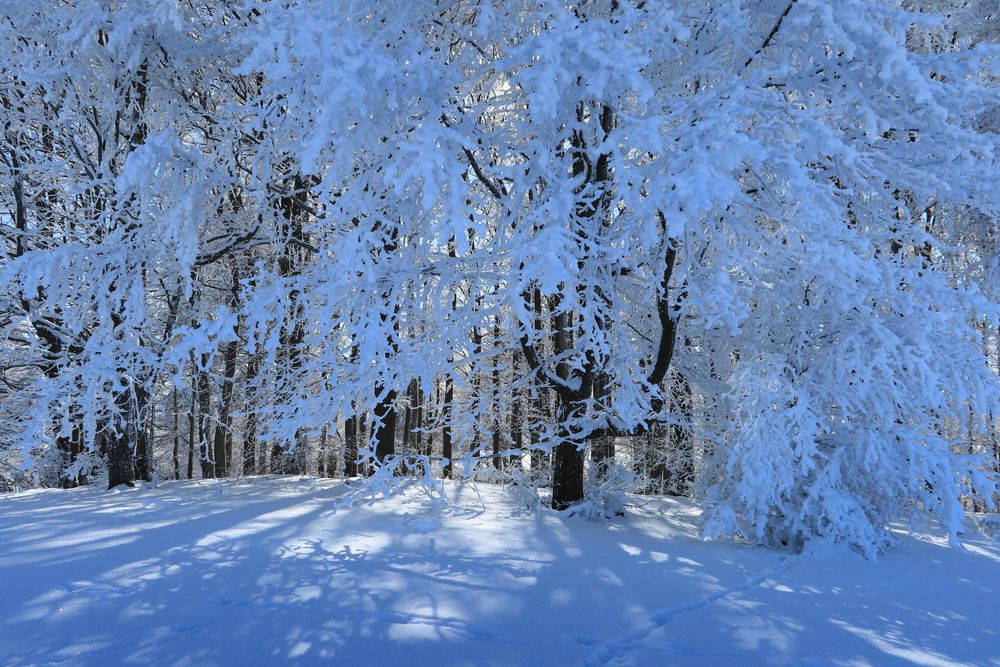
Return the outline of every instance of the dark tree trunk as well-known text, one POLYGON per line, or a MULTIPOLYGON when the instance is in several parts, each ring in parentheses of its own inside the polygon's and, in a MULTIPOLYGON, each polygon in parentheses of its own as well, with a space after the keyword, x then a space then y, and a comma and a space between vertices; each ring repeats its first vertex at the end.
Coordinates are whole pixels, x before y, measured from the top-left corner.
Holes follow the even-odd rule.
POLYGON ((180 442, 178 392, 177 387, 174 387, 172 393, 173 423, 173 443, 172 452, 173 480, 180 480, 180 463, 179 458, 180 442))
POLYGON ((280 474, 286 472, 284 458, 285 449, 280 443, 272 442, 269 452, 267 469, 269 474, 280 474))
MULTIPOLYGON (((367 418, 368 416, 366 412, 363 412, 358 415, 357 426, 357 437, 359 444, 364 443, 365 448, 371 448, 371 443, 372 431, 368 425, 367 418)), ((358 471, 359 475, 369 475, 369 462, 362 462, 359 466, 358 471)))
POLYGON ((423 393, 419 380, 415 379, 410 382, 407 391, 407 404, 404 416, 403 439, 403 451, 420 455, 425 453, 422 445, 423 393))
POLYGON ((68 435, 60 433, 62 427, 61 419, 54 418, 53 429, 58 434, 55 441, 58 450, 62 456, 63 466, 61 470, 60 483, 61 488, 73 488, 86 483, 86 477, 81 473, 72 475, 68 474, 67 468, 77 462, 83 451, 83 441, 82 418, 79 407, 75 403, 71 403, 69 410, 70 431, 68 435))
MULTIPOLYGON (((672 447, 674 452, 672 469, 668 471, 665 488, 668 493, 685 496, 690 495, 693 486, 695 475, 693 438, 689 430, 680 424, 672 424, 668 430, 672 447)), ((674 410, 682 421, 689 423, 692 417, 693 404, 691 387, 684 376, 678 372, 675 376, 671 391, 674 410)))
MULTIPOLYGON (((251 400, 248 399, 249 391, 245 391, 245 401, 246 421, 242 449, 243 467, 243 475, 261 474, 262 470, 262 456, 258 458, 258 417, 251 400)), ((246 374, 246 383, 248 390, 256 380, 260 367, 260 357, 259 353, 251 356, 248 362, 246 374)))
MULTIPOLYGON (((615 455, 614 440, 613 435, 599 434, 591 440, 591 459, 597 479, 603 481, 607 468, 614 460, 615 455)), ((593 398, 599 410, 607 412, 611 406, 606 404, 609 399, 610 379, 606 374, 601 373, 595 378, 594 385, 593 398)))
POLYGON ((411 439, 411 434, 413 423, 414 412, 413 403, 413 390, 412 392, 413 383, 411 382, 406 391, 406 404, 404 408, 404 414, 402 432, 402 441, 401 446, 404 453, 410 451, 411 439))
POLYGON ((415 451, 419 454, 426 456, 431 456, 431 439, 430 434, 423 433, 424 425, 424 408, 425 396, 421 385, 418 380, 415 386, 416 407, 414 436, 415 442, 415 451), (424 439, 426 435, 426 442, 424 439))
POLYGON ((330 424, 324 424, 321 431, 320 442, 320 451, 319 458, 320 474, 325 477, 332 478, 336 476, 336 454, 334 450, 330 435, 330 424))
POLYGON ((494 467, 499 470, 503 467, 500 455, 501 445, 501 438, 500 423, 499 418, 496 421, 492 435, 492 458, 494 467))
MULTIPOLYGON (((279 234, 286 242, 278 259, 278 274, 283 277, 297 275, 309 252, 301 245, 306 242, 305 224, 309 217, 310 188, 320 182, 315 178, 298 172, 285 178, 281 184, 284 191, 276 203, 281 216, 279 234)), ((289 400, 299 379, 298 373, 302 366, 302 357, 305 338, 305 326, 303 310, 298 290, 293 289, 289 291, 287 307, 279 335, 281 350, 282 364, 290 370, 291 376, 286 379, 282 399, 289 400)), ((290 450, 288 443, 274 443, 271 450, 270 469, 272 473, 303 473, 303 468, 299 463, 305 453, 306 440, 305 431, 299 428, 294 435, 295 454, 290 450)))
POLYGON ((556 510, 566 509, 580 502, 584 495, 584 451, 571 441, 559 443, 553 450, 552 503, 552 508, 556 510))
POLYGON ((384 460, 395 454, 395 443, 397 420, 396 400, 397 396, 395 389, 386 390, 380 384, 376 389, 376 395, 383 395, 374 410, 375 442, 376 448, 375 453, 376 465, 382 464, 384 460))
POLYGON ((231 415, 227 419, 227 428, 225 438, 225 445, 226 459, 228 463, 226 474, 228 477, 234 464, 233 449, 233 444, 234 436, 232 426, 232 419, 231 415))
MULTIPOLYGON (((73 488, 86 482, 81 475, 68 475, 68 469, 83 452, 83 435, 81 410, 77 404, 71 402, 67 412, 70 424, 70 433, 66 434, 62 432, 63 417, 52 412, 51 419, 51 427, 55 437, 55 444, 60 456, 60 487, 65 488, 73 488)), ((58 338, 51 336, 46 336, 48 351, 52 354, 57 354, 62 348, 58 338)), ((56 379, 60 372, 59 366, 53 363, 46 366, 43 370, 47 378, 56 379)))
POLYGON ((242 471, 244 476, 258 474, 257 445, 257 417, 254 411, 251 410, 247 413, 245 431, 242 446, 242 471))
POLYGON ((203 478, 215 478, 215 468, 211 448, 211 444, 208 437, 211 406, 210 383, 206 366, 208 362, 208 355, 205 353, 202 357, 201 368, 195 368, 195 381, 199 412, 197 437, 199 458, 203 478))
POLYGON ((146 403, 146 415, 143 424, 144 457, 146 470, 144 475, 139 475, 138 463, 137 466, 137 478, 152 482, 156 473, 154 454, 155 448, 156 422, 156 406, 154 401, 150 401, 147 394, 146 403))
POLYGON ((346 477, 354 477, 358 476, 358 456, 359 452, 358 445, 358 417, 353 415, 345 420, 344 433, 345 442, 344 465, 344 473, 346 477))
MULTIPOLYGON (((84 454, 84 438, 82 422, 83 421, 80 409, 75 405, 71 407, 71 435, 70 450, 73 464, 77 463, 78 459, 84 454)), ((73 477, 73 483, 78 486, 87 484, 87 476, 85 472, 81 472, 73 477)))
MULTIPOLYGON (((503 466, 500 456, 502 433, 502 422, 500 413, 498 407, 500 392, 499 388, 500 380, 500 374, 499 365, 495 360, 493 363, 494 368, 491 372, 492 396, 492 404, 497 411, 493 418, 492 447, 493 466, 499 471, 503 466)), ((494 322, 493 333, 493 344, 494 348, 498 347, 500 338, 499 319, 494 322)))
MULTIPOLYGON (((584 447, 587 439, 598 439, 597 435, 586 432, 586 427, 579 423, 587 417, 587 402, 592 396, 595 383, 606 385, 600 390, 606 393, 607 378, 597 381, 603 370, 595 350, 585 350, 586 365, 582 372, 573 373, 561 363, 557 368, 558 377, 565 381, 574 376, 580 383, 580 389, 558 388, 556 424, 559 434, 559 442, 555 448, 553 462, 553 487, 552 506, 556 509, 564 509, 581 501, 584 496, 584 447)), ((611 187, 610 154, 601 153, 588 157, 588 147, 583 131, 576 129, 569 138, 574 150, 572 169, 574 176, 583 178, 598 187, 592 189, 581 188, 580 193, 596 193, 577 200, 574 212, 576 220, 587 220, 606 210, 612 200, 611 187)), ((574 332, 577 326, 576 316, 572 311, 562 310, 557 299, 555 309, 555 354, 556 358, 574 348, 574 332)), ((605 140, 611 133, 615 123, 613 110, 608 104, 602 104, 599 121, 605 140)), ((598 329, 605 329, 605 320, 595 311, 593 325, 598 329)), ((581 245, 578 260, 580 270, 585 268, 587 252, 581 245)), ((577 110, 577 123, 584 123, 586 109, 581 104, 577 110)), ((607 452, 602 450, 601 455, 607 458, 607 452)))
POLYGON ((121 485, 134 486, 135 474, 135 467, 134 448, 136 440, 135 431, 137 426, 133 417, 134 411, 131 398, 131 391, 127 388, 116 395, 117 421, 114 431, 105 431, 104 439, 108 472, 108 489, 121 485))
POLYGON ((193 463, 196 456, 196 429, 197 407, 197 393, 195 390, 193 377, 192 379, 192 392, 191 403, 188 418, 189 433, 188 434, 188 452, 186 470, 186 478, 189 480, 193 478, 193 463))
POLYGON ((135 460, 135 479, 147 481, 152 480, 152 472, 150 432, 146 427, 145 418, 149 395, 147 390, 140 386, 134 390, 134 402, 131 407, 130 419, 133 423, 135 460))
MULTIPOLYGON (((352 402, 353 413, 345 419, 344 434, 345 441, 344 470, 345 477, 357 477, 360 472, 358 463, 361 441, 361 434, 362 430, 360 420, 360 416, 357 411, 357 406, 352 402)), ((350 360, 354 364, 358 363, 359 351, 356 345, 352 347, 350 360)))
MULTIPOLYGON (((510 428, 512 443, 512 448, 516 453, 510 455, 507 467, 522 470, 522 458, 523 436, 521 410, 521 392, 515 388, 512 393, 512 406, 510 418, 510 428)), ((516 359, 515 357, 515 378, 516 376, 516 359)))
POLYGON ((471 403, 473 407, 472 432, 472 439, 470 447, 466 451, 475 452, 476 459, 475 464, 478 468, 480 454, 483 449, 479 425, 483 417, 481 410, 481 374, 478 370, 482 349, 482 335, 479 327, 473 327, 472 335, 473 353, 476 363, 473 367, 473 374, 471 380, 471 403))
MULTIPOLYGON (((994 411, 991 409, 989 413, 989 423, 996 426, 991 426, 990 430, 993 434, 992 441, 992 449, 995 463, 994 468, 997 472, 1000 472, 1000 420, 996 420, 994 411)), ((1000 368, 1000 325, 996 330, 996 338, 997 342, 996 349, 996 359, 997 367, 1000 368)))
MULTIPOLYGON (((232 409, 239 343, 236 339, 225 344, 223 351, 224 375, 221 388, 221 396, 218 419, 215 428, 214 438, 215 474, 219 477, 227 477, 229 473, 229 454, 231 449, 232 409)), ((238 323, 236 335, 240 335, 238 323)))
POLYGON ((668 486, 670 473, 665 459, 667 452, 663 449, 667 437, 665 427, 661 424, 652 424, 645 435, 646 449, 644 457, 646 470, 639 472, 648 472, 649 485, 644 492, 651 494, 664 494, 668 486))
MULTIPOLYGON (((530 467, 532 477, 541 477, 544 471, 546 453, 537 448, 541 438, 541 433, 539 425, 542 421, 549 421, 549 408, 548 391, 544 384, 538 381, 538 375, 536 372, 535 397, 533 401, 534 413, 529 436, 532 447, 530 455, 530 467)), ((540 289, 533 290, 534 331, 542 331, 543 324, 542 320, 543 306, 543 301, 540 289)))
POLYGON ((446 479, 451 479, 453 472, 452 460, 453 454, 452 429, 452 411, 454 396, 454 384, 450 375, 445 376, 445 383, 444 402, 442 408, 442 455, 444 463, 442 469, 442 477, 446 479))
MULTIPOLYGON (((149 479, 149 452, 143 420, 145 405, 148 396, 145 388, 141 386, 139 377, 133 377, 128 380, 126 388, 116 398, 120 424, 119 432, 108 445, 107 453, 108 457, 109 488, 122 484, 132 486, 137 474, 140 479, 149 479)), ((128 135, 128 149, 122 156, 123 164, 128 155, 144 144, 147 137, 147 126, 143 118, 147 95, 148 61, 143 60, 136 71, 135 79, 131 82, 125 93, 125 105, 131 112, 132 126, 128 135)), ((111 313, 117 329, 120 319, 120 313, 111 313)), ((127 369, 121 368, 119 372, 123 378, 127 376, 127 369)), ((134 231, 134 224, 126 225, 126 232, 134 231)))
POLYGON ((552 509, 563 510, 580 502, 584 496, 584 448, 571 431, 572 425, 585 411, 585 405, 572 400, 560 397, 556 416, 560 431, 560 441, 553 450, 552 499, 552 509))
POLYGON ((126 438, 118 435, 111 438, 107 445, 108 489, 121 485, 134 486, 134 461, 126 438))
MULTIPOLYGON (((586 407, 580 400, 589 396, 573 397, 560 394, 557 399, 556 425, 559 435, 559 441, 553 451, 552 494, 552 508, 558 510, 565 509, 581 501, 584 496, 584 453, 582 444, 574 432, 578 427, 574 422, 585 415, 586 407)), ((555 355, 558 356, 572 349, 574 318, 572 313, 558 310, 558 303, 554 320, 555 328, 555 355)), ((561 362, 557 367, 557 375, 565 380, 570 378, 570 370, 561 362)))
POLYGON ((141 415, 145 413, 146 390, 130 385, 116 395, 116 403, 118 424, 114 434, 106 433, 105 438, 107 442, 107 459, 109 478, 109 488, 123 484, 133 486, 136 479, 149 479, 148 447, 147 434, 141 415))

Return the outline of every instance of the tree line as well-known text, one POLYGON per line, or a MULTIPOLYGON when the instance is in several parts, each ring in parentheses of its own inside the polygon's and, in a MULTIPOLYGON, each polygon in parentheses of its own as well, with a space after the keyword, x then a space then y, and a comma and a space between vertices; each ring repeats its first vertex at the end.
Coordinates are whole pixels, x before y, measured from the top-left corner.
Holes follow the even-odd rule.
POLYGON ((885 543, 887 521, 909 507, 939 516, 954 537, 968 503, 981 509, 995 502, 1000 335, 997 171, 998 95, 990 63, 989 3, 906 2, 536 2, 229 2, 83 0, 7 7, 0 32, 6 60, 0 67, 0 225, 6 246, 0 264, 0 478, 60 486, 270 473, 469 477, 506 483, 560 510, 616 513, 622 491, 692 495, 706 508, 706 533, 793 545, 816 536, 872 550, 885 543))

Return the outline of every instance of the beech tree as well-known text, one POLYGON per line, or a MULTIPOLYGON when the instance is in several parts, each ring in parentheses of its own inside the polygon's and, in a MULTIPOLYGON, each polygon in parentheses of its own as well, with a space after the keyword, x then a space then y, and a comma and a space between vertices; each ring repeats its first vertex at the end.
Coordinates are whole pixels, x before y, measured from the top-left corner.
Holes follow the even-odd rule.
POLYGON ((982 3, 786 0, 721 0, 708 2, 440 0, 436 2, 122 3, 92 0, 45 11, 26 6, 8 14, 0 39, 11 56, 1 73, 6 257, 1 269, 6 406, 18 406, 24 450, 61 452, 56 468, 69 484, 97 462, 112 484, 153 477, 159 455, 179 474, 181 441, 200 458, 202 476, 294 471, 370 475, 369 489, 395 485, 406 475, 480 477, 535 491, 550 464, 551 507, 570 513, 618 513, 624 489, 692 494, 706 509, 706 534, 796 546, 813 537, 847 543, 869 554, 886 543, 888 521, 911 509, 939 516, 954 539, 966 499, 985 506, 995 501, 995 463, 988 458, 997 394, 997 165, 995 33, 978 27, 982 3))

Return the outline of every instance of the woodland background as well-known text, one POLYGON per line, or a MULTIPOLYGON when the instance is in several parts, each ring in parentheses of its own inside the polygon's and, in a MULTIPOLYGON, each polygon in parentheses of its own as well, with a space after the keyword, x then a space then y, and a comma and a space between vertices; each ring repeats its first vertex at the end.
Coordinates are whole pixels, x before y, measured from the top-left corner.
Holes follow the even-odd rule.
POLYGON ((887 542, 887 521, 909 511, 935 514, 954 538, 966 510, 992 508, 1000 453, 1000 257, 997 54, 1000 20, 991 1, 760 0, 513 2, 81 0, 2 3, 0 91, 0 487, 55 486, 282 473, 364 477, 372 490, 389 490, 402 479, 462 477, 509 485, 525 500, 585 514, 616 514, 626 492, 690 495, 706 510, 706 533, 788 545, 819 537, 872 553, 887 542))

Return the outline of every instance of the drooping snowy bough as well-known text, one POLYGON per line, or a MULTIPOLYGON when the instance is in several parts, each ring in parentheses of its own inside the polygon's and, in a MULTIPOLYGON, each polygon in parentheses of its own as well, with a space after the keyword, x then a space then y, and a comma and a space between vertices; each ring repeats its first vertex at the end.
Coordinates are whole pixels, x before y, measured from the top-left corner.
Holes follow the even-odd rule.
MULTIPOLYGON (((194 94, 148 95, 142 146, 122 145, 115 228, 168 241, 145 246, 150 260, 125 262, 100 287, 133 313, 128 289, 158 289, 156 313, 190 300, 194 323, 139 346, 140 370, 85 351, 38 382, 67 392, 76 384, 121 387, 112 376, 152 378, 191 363, 192 382, 208 373, 219 351, 246 355, 247 417, 237 421, 255 441, 279 442, 282 455, 329 422, 342 423, 350 462, 449 473, 462 454, 471 475, 477 459, 508 460, 529 449, 552 452, 552 506, 571 509, 585 498, 588 484, 605 485, 617 442, 642 437, 667 450, 689 442, 684 464, 655 474, 704 499, 709 536, 735 535, 788 546, 813 538, 845 542, 871 555, 886 542, 888 521, 911 509, 938 516, 953 538, 963 522, 962 496, 993 502, 994 474, 968 438, 996 417, 997 379, 982 355, 982 330, 995 331, 999 312, 984 271, 974 272, 951 221, 998 219, 997 89, 991 68, 997 36, 969 29, 969 6, 942 18, 913 3, 837 0, 513 2, 458 0, 433 3, 301 0, 219 11, 228 19, 203 30, 226 58, 199 60, 186 89, 209 91, 197 115, 189 112, 194 94), (213 212, 201 248, 178 254, 157 225, 160 209, 174 231, 184 216, 161 188, 184 189, 182 174, 202 174, 211 196, 179 200, 213 212), (441 455, 398 443, 398 405, 414 403, 437 387, 445 406, 423 428, 442 432, 441 455), (228 252, 239 253, 223 315, 194 306, 190 269, 217 262, 228 252), (501 441, 501 414, 524 403, 517 391, 532 396, 529 441, 501 441), (514 389, 485 391, 486 380, 514 389), (138 171, 174 177, 141 180, 138 171)), ((60 274, 30 271, 54 249, 41 247, 10 259, 3 275, 30 325, 32 309, 84 309, 94 298, 77 291, 60 292, 60 274)), ((86 430, 109 429, 135 401, 81 404, 86 430)), ((112 323, 88 328, 88 337, 134 342, 112 323)), ((36 407, 42 423, 55 398, 50 391, 36 407)), ((159 72, 179 61, 160 57, 159 72)))

